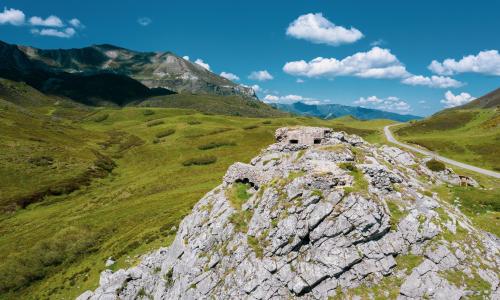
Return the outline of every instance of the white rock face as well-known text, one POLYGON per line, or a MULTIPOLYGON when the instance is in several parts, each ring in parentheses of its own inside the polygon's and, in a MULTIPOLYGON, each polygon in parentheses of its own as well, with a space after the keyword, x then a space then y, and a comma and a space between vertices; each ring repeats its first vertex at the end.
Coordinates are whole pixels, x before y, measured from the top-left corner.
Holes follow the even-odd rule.
POLYGON ((156 299, 325 299, 345 291, 344 298, 356 297, 356 288, 362 286, 366 290, 383 280, 391 283, 399 299, 459 299, 470 294, 495 299, 499 297, 498 269, 500 264, 497 238, 474 229, 465 216, 426 191, 428 184, 418 180, 419 176, 434 176, 415 156, 395 148, 385 147, 377 148, 354 136, 324 128, 293 129, 321 133, 322 138, 317 144, 291 143, 285 136, 291 129, 283 128, 276 132, 277 143, 270 146, 248 164, 236 163, 229 168, 221 185, 206 194, 181 223, 174 243, 146 256, 138 266, 113 273, 109 270, 102 272, 99 289, 83 293, 78 299, 133 299, 150 297, 156 299), (449 280, 457 272, 481 279, 490 286, 484 290, 474 290, 468 285, 449 280), (240 207, 235 202, 234 187, 246 185, 249 196, 240 207), (468 243, 454 243, 449 240, 449 227, 468 243), (418 261, 412 265, 407 261, 418 261))

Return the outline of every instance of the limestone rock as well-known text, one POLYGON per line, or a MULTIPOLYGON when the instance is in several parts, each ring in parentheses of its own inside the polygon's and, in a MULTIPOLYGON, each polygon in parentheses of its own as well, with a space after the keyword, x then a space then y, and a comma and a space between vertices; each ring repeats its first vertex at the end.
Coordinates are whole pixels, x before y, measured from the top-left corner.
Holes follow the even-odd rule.
POLYGON ((429 188, 427 181, 439 182, 439 174, 420 172, 415 166, 423 164, 418 158, 397 148, 384 146, 378 148, 365 142, 359 137, 325 128, 295 128, 280 128, 276 132, 277 142, 266 148, 248 164, 236 163, 229 168, 221 184, 203 197, 179 226, 176 238, 170 246, 144 256, 140 264, 128 270, 102 271, 99 288, 80 295, 79 300, 152 298, 157 299, 282 299, 290 298, 323 299, 353 289, 351 294, 356 300, 356 287, 366 289, 387 278, 399 278, 392 281, 400 299, 459 299, 467 295, 480 295, 491 298, 498 296, 498 242, 496 238, 474 229, 466 217, 445 205, 437 196, 423 192, 429 188), (448 280, 449 271, 481 278, 491 286, 487 291, 474 291, 465 281, 459 283, 448 280), (237 196, 232 190, 235 185, 244 186, 249 196, 240 207, 233 202, 237 196), (453 243, 445 238, 450 231, 463 233, 468 243, 453 243), (421 260, 418 264, 411 264, 415 256, 421 260), (429 176, 423 183, 421 176, 429 176))

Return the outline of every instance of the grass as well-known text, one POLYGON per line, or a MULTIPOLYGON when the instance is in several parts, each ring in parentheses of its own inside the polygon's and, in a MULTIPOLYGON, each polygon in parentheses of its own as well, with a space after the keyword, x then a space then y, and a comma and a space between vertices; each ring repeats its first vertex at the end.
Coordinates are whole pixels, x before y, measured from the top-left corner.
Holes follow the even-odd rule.
POLYGON ((169 136, 175 133, 175 129, 170 128, 165 130, 164 130, 160 132, 156 133, 155 137, 159 139, 165 137, 169 136))
POLYGON ((500 171, 500 156, 496 154, 500 152, 500 113, 493 109, 470 109, 466 110, 446 110, 431 117, 420 121, 412 122, 406 125, 399 127, 393 131, 398 140, 409 143, 417 144, 442 155, 466 163, 488 169, 500 171))
POLYGON ((198 146, 198 149, 203 150, 208 150, 217 148, 225 146, 235 146, 236 144, 235 142, 229 141, 216 141, 212 142, 198 146))
POLYGON ((386 201, 388 207, 391 215, 390 222, 392 231, 393 230, 397 230, 397 226, 402 218, 404 218, 406 215, 399 207, 397 204, 392 201, 386 201))
MULTIPOLYGON (((382 130, 378 122, 352 122, 348 124, 332 120, 286 117, 272 117, 272 123, 250 130, 242 130, 243 127, 265 122, 270 120, 201 114, 191 110, 166 108, 147 108, 154 111, 154 117, 166 123, 151 127, 144 126, 151 116, 144 114, 145 109, 132 107, 120 109, 110 108, 91 110, 50 105, 45 107, 25 108, 0 99, 0 129, 2 136, 0 147, 0 206, 5 207, 14 205, 14 210, 0 215, 0 275, 0 291, 2 299, 39 298, 74 298, 85 290, 97 288, 100 271, 104 270, 104 261, 112 255, 116 260, 115 268, 129 267, 138 261, 135 256, 170 244, 176 234, 168 229, 178 224, 204 194, 219 184, 229 165, 237 161, 247 162, 273 141, 275 128, 300 125, 339 127, 350 133, 361 132, 365 139, 382 130), (41 189, 57 187, 58 183, 74 178, 95 166, 97 159, 95 151, 112 159, 116 165, 106 177, 94 177, 85 185, 74 191, 57 195, 50 194, 23 209, 16 207, 14 199, 41 189), (236 145, 212 148, 209 153, 218 159, 212 164, 187 167, 179 163, 190 159, 204 157, 205 150, 200 150, 197 146, 233 140, 236 145), (156 132, 175 127, 176 133, 158 144, 143 142, 155 138, 156 132), (101 122, 94 122, 93 115, 107 114, 108 118, 101 122), (201 123, 195 126, 187 124, 194 118, 201 123)), ((231 219, 243 233, 252 211, 242 211, 231 219)))

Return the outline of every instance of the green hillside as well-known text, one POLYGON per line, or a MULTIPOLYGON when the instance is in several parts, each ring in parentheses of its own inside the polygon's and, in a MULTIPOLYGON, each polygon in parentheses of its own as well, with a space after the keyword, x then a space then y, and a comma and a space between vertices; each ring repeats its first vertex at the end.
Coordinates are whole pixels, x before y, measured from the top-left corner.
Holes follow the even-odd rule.
POLYGON ((388 121, 358 121, 351 119, 324 121, 318 119, 285 117, 257 118, 203 114, 190 109, 134 107, 118 108, 91 108, 75 105, 68 100, 41 95, 41 102, 24 100, 37 91, 26 89, 22 98, 5 100, 6 93, 0 99, 0 129, 2 133, 0 173, 0 208, 2 212, 0 216, 0 299, 43 299, 48 298, 69 299, 90 288, 95 288, 106 259, 111 256, 119 260, 115 267, 130 266, 138 260, 138 255, 168 244, 175 234, 175 227, 201 197, 219 183, 228 166, 236 161, 247 161, 273 141, 275 128, 287 125, 303 125, 326 126, 360 135, 372 142, 382 141, 381 129, 388 121))
POLYGON ((406 142, 420 145, 430 150, 435 151, 442 155, 477 166, 493 170, 500 171, 500 132, 500 112, 495 108, 488 109, 461 109, 445 110, 421 121, 415 121, 397 128, 394 132, 398 139, 406 142))

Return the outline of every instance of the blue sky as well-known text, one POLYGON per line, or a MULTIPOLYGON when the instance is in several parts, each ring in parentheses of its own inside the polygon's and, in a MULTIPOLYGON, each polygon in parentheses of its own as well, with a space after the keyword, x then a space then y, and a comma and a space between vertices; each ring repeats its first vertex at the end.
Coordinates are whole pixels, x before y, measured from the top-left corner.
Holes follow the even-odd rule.
POLYGON ((43 1, 9 0, 0 2, 0 39, 10 43, 29 45, 42 48, 70 48, 102 43, 108 43, 143 51, 171 51, 181 56, 188 56, 193 62, 200 58, 215 73, 227 72, 239 77, 239 83, 258 87, 258 96, 267 101, 291 102, 301 100, 310 103, 336 103, 379 108, 397 112, 427 115, 449 106, 460 104, 482 95, 500 86, 500 17, 500 1, 489 0, 463 1, 339 1, 333 0, 215 1, 129 1, 119 0, 93 1, 43 1))

